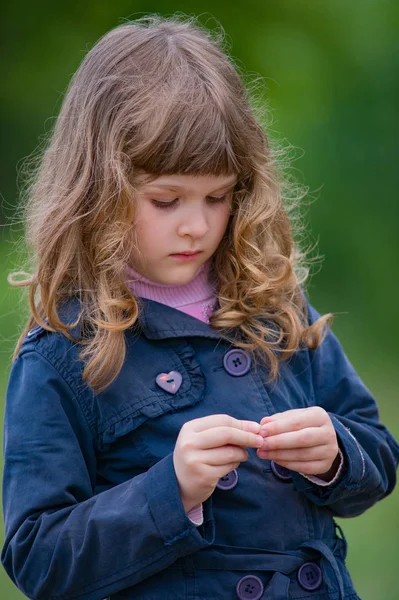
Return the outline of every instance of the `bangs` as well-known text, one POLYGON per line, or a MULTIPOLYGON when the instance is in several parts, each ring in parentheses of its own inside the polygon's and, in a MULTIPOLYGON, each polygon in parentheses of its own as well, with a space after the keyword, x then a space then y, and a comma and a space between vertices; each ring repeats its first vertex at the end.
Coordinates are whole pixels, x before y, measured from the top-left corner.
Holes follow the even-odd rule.
POLYGON ((146 117, 134 129, 130 138, 128 154, 132 162, 132 166, 153 174, 224 175, 247 173, 249 169, 248 158, 251 154, 248 139, 248 127, 243 114, 238 111, 231 101, 222 102, 222 98, 211 97, 209 91, 203 88, 199 90, 181 89, 178 93, 165 94, 165 90, 158 91, 151 101, 151 109, 147 109, 146 117))

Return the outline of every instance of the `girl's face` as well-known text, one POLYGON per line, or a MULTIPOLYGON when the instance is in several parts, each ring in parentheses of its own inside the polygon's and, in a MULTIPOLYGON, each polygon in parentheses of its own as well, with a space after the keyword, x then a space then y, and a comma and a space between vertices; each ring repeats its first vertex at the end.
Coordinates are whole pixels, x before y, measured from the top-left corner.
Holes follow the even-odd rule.
POLYGON ((147 184, 143 177, 138 181, 135 224, 138 247, 142 255, 142 259, 132 256, 131 265, 145 277, 162 284, 185 284, 192 280, 198 270, 215 252, 222 238, 228 223, 234 187, 237 180, 237 176, 191 175, 162 175, 147 184), (182 256, 182 253, 187 253, 196 251, 192 257, 182 256))

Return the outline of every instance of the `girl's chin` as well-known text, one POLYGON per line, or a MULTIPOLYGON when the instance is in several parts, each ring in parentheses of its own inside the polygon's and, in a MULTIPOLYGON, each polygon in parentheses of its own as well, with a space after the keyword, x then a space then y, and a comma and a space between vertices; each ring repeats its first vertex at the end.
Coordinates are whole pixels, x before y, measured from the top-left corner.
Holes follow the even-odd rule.
POLYGON ((157 273, 157 281, 160 283, 172 285, 183 285, 188 283, 194 278, 200 267, 198 264, 190 264, 186 263, 184 264, 178 265, 178 268, 173 268, 169 270, 166 270, 159 274, 159 277, 157 273))

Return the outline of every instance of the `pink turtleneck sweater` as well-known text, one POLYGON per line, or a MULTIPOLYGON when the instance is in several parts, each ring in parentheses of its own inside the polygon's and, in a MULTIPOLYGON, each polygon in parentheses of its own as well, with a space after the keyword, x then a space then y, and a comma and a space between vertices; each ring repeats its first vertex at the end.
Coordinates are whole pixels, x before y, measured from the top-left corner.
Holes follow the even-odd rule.
POLYGON ((189 283, 181 285, 174 285, 157 283, 141 275, 130 266, 126 266, 126 283, 135 296, 146 298, 165 304, 182 311, 209 324, 209 318, 213 311, 217 299, 216 288, 216 284, 210 280, 210 268, 211 264, 210 259, 201 266, 194 277, 189 283))
MULTIPOLYGON (((145 277, 136 271, 129 265, 125 266, 126 282, 134 296, 150 299, 170 306, 208 323, 217 301, 217 292, 215 282, 211 280, 210 274, 211 258, 201 266, 194 277, 189 283, 181 285, 173 285, 157 283, 145 277)), ((343 464, 343 455, 339 449, 341 461, 336 474, 332 480, 327 482, 315 476, 302 475, 313 482, 322 486, 331 485, 340 475, 343 464)), ((197 527, 203 523, 203 516, 202 503, 188 511, 187 515, 197 527)))

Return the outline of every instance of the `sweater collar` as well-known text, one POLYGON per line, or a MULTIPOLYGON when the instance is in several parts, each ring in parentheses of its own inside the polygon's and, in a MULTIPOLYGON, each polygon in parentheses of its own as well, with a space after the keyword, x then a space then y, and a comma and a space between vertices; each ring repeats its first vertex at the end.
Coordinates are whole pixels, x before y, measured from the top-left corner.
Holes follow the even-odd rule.
POLYGON ((211 259, 207 259, 209 260, 203 263, 192 280, 186 284, 180 285, 172 285, 155 282, 145 277, 135 270, 129 264, 125 266, 126 284, 135 296, 152 300, 176 308, 192 303, 204 301, 216 295, 216 284, 214 279, 211 274, 211 259))

